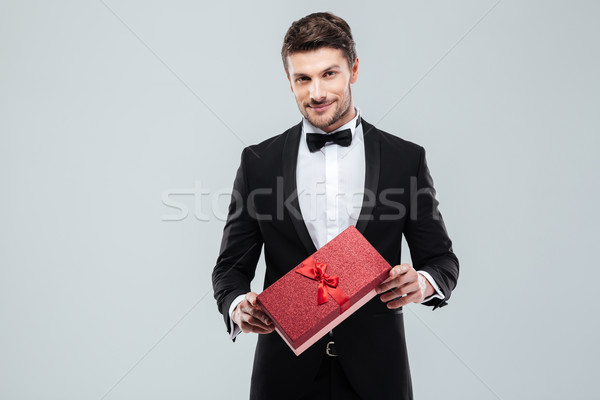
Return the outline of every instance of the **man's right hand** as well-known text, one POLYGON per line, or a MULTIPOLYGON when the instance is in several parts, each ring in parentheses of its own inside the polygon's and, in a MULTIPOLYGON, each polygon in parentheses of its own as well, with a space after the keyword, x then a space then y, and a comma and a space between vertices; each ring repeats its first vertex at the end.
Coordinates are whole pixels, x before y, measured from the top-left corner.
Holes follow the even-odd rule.
POLYGON ((264 313, 256 302, 257 293, 249 292, 245 295, 245 299, 236 306, 232 314, 232 321, 239 326, 244 333, 253 332, 263 334, 271 333, 274 329, 274 325, 268 316, 264 313))

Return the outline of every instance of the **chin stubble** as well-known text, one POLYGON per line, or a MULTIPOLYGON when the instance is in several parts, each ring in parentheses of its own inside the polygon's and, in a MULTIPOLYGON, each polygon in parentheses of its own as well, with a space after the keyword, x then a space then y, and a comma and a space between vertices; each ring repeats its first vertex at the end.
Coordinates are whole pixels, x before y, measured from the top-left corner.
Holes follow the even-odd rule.
POLYGON ((323 129, 334 124, 338 121, 346 116, 350 112, 351 98, 351 88, 349 84, 348 89, 349 96, 348 94, 347 98, 347 102, 341 107, 336 108, 336 113, 327 121, 323 123, 316 123, 316 121, 313 121, 309 114, 307 110, 301 107, 301 111, 305 118, 314 126, 320 129, 323 129))

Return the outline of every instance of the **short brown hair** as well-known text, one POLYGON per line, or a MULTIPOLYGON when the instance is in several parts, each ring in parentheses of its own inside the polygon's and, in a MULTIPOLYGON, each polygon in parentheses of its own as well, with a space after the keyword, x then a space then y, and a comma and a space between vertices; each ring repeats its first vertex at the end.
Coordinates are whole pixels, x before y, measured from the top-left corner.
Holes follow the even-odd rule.
POLYGON ((315 50, 324 47, 329 47, 342 50, 346 57, 349 66, 351 69, 357 57, 355 46, 350 27, 345 20, 328 12, 320 12, 308 15, 292 23, 284 38, 281 54, 286 74, 288 71, 288 66, 287 57, 296 52, 315 50))

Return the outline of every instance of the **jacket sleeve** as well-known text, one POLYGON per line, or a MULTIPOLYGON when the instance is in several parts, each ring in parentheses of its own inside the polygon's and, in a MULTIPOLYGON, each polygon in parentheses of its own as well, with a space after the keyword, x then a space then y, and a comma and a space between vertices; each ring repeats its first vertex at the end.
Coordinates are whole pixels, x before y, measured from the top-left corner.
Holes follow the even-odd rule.
POLYGON ((232 332, 228 310, 233 300, 238 296, 251 290, 251 282, 254 277, 257 264, 262 248, 263 240, 256 218, 252 217, 255 213, 248 209, 248 195, 249 189, 247 184, 246 167, 247 147, 242 152, 240 165, 237 171, 234 183, 226 221, 223 232, 219 255, 212 273, 213 290, 219 311, 222 313, 228 334, 232 332))
POLYGON ((434 298, 422 304, 436 308, 445 306, 451 294, 457 283, 459 272, 459 262, 452 248, 452 242, 448 235, 446 228, 439 210, 432 178, 426 163, 425 149, 421 147, 417 177, 411 177, 410 186, 410 202, 408 220, 405 231, 405 236, 409 247, 414 268, 429 273, 435 281, 444 295, 444 299, 434 298))

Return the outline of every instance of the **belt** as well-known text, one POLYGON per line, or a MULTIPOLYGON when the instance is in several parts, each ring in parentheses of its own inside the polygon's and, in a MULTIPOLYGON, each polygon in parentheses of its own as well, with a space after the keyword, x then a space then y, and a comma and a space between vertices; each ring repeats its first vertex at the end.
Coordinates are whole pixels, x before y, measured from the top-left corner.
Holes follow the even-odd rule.
POLYGON ((327 343, 327 344, 325 352, 327 356, 334 357, 340 356, 337 350, 337 348, 334 341, 331 341, 327 343))

